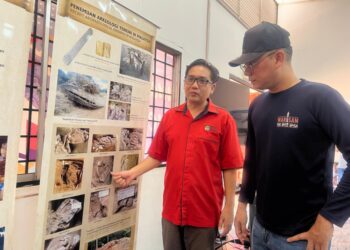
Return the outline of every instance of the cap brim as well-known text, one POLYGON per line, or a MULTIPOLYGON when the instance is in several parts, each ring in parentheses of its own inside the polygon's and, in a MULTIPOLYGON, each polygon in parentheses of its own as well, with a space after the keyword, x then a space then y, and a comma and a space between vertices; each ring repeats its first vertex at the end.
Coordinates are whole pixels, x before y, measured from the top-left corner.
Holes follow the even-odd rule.
POLYGON ((255 53, 249 53, 243 54, 239 57, 235 59, 230 61, 229 64, 230 66, 234 67, 238 66, 242 64, 246 64, 255 60, 267 52, 257 52, 255 53))

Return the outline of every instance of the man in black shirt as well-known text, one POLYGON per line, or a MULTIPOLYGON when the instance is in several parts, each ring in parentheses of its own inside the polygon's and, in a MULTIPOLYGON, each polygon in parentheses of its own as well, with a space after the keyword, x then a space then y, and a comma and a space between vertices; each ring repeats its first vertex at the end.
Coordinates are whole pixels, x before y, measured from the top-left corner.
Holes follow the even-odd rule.
POLYGON ((248 133, 246 145, 246 157, 244 165, 243 180, 235 222, 236 233, 240 240, 247 240, 249 232, 246 227, 247 220, 246 203, 252 203, 256 194, 256 217, 253 223, 251 238, 253 249, 305 249, 309 250, 328 249, 333 231, 333 225, 342 226, 350 216, 350 167, 346 169, 338 186, 334 192, 332 188, 332 169, 335 144, 343 154, 349 166, 350 158, 350 108, 339 93, 325 84, 311 82, 297 77, 294 72, 291 63, 292 51, 288 31, 273 23, 263 22, 245 32, 242 55, 228 63, 233 67, 240 66, 255 88, 269 90, 256 98, 249 109, 248 122, 248 133))

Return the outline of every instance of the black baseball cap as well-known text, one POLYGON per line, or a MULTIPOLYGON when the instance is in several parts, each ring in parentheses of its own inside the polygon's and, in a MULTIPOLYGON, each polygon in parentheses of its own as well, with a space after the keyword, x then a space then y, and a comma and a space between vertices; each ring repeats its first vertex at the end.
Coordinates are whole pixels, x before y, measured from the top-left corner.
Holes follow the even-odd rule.
POLYGON ((283 48, 290 48, 289 32, 278 25, 265 21, 249 29, 245 33, 243 43, 242 54, 241 56, 229 62, 230 66, 234 67, 254 61, 265 53, 272 50, 283 48))

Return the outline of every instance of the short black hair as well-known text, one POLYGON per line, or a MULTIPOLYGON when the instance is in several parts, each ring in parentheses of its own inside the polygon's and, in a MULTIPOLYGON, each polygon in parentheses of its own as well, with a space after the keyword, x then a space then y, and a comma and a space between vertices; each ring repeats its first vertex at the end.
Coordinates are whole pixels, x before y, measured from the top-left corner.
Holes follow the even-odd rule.
POLYGON ((218 81, 219 77, 219 72, 217 68, 209 62, 207 60, 203 59, 197 59, 194 61, 186 67, 185 78, 188 74, 189 70, 195 66, 201 66, 205 67, 209 69, 211 73, 211 81, 214 83, 218 81))
POLYGON ((284 51, 286 55, 286 61, 290 63, 292 59, 293 51, 292 47, 290 46, 286 48, 283 48, 284 51))

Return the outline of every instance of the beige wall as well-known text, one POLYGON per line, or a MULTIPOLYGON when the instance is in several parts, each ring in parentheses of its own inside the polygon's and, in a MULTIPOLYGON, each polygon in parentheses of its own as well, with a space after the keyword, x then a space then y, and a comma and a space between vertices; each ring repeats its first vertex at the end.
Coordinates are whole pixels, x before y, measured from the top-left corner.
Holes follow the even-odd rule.
POLYGON ((278 19, 278 23, 290 31, 292 43, 294 48, 293 64, 298 76, 306 79, 325 83, 337 89, 350 104, 350 81, 349 77, 350 69, 350 14, 350 0, 315 0, 291 4, 282 4, 279 6, 278 19))

